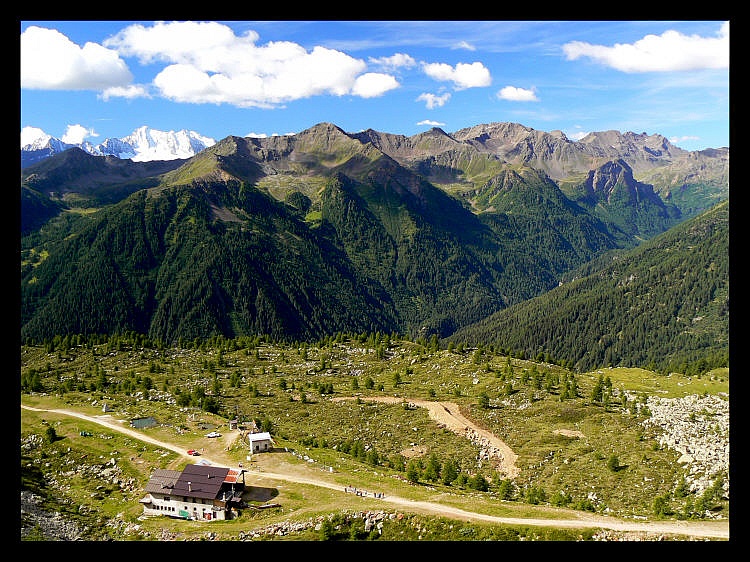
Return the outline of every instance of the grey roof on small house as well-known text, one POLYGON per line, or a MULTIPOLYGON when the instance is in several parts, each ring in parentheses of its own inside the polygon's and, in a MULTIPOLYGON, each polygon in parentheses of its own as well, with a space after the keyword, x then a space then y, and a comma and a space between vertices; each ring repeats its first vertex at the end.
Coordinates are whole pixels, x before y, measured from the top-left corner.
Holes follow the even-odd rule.
POLYGON ((259 433, 252 433, 248 434, 248 441, 252 442, 259 441, 271 440, 271 436, 269 432, 261 432, 259 433))
POLYGON ((172 494, 174 489, 175 484, 178 480, 182 473, 180 471, 161 469, 155 469, 145 488, 146 493, 172 494))

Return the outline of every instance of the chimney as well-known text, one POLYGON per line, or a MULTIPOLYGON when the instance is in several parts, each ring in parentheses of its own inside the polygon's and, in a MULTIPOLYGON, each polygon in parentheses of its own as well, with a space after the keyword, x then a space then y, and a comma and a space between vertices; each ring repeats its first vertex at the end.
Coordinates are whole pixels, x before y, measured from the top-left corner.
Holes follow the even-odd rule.
POLYGON ((191 482, 186 483, 188 484, 188 491, 191 492, 192 492, 191 483, 191 482))

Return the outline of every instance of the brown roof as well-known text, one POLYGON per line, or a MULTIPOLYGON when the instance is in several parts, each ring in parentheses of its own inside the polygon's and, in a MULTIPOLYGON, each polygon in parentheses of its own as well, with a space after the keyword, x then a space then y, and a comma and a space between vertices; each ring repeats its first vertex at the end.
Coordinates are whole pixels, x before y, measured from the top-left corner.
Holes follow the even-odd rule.
POLYGON ((172 494, 181 496, 205 499, 216 499, 230 469, 223 467, 217 467, 204 465, 188 464, 175 482, 172 494))
POLYGON ((150 479, 145 488, 145 492, 152 493, 169 494, 173 493, 174 485, 178 480, 182 473, 178 471, 162 469, 155 469, 150 479))

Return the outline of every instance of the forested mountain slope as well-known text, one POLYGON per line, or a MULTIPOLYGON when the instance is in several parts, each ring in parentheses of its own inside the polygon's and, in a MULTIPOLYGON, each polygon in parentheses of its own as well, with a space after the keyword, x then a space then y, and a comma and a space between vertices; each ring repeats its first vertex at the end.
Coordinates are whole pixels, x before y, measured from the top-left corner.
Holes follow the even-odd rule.
POLYGON ((337 331, 389 331, 446 335, 512 303, 524 300, 552 288, 564 272, 619 244, 602 223, 568 200, 555 185, 532 171, 517 176, 504 199, 517 202, 514 213, 477 215, 449 195, 370 146, 357 142, 335 127, 321 127, 293 144, 279 140, 272 150, 249 139, 229 137, 158 178, 158 184, 93 213, 68 221, 65 230, 57 220, 26 239, 22 269, 22 336, 40 339, 61 333, 136 331, 170 342, 180 338, 267 333, 279 338, 313 338, 337 331), (293 175, 296 187, 282 203, 258 186, 266 176, 293 175), (314 202, 297 187, 309 177, 316 188, 314 202), (535 191, 534 206, 525 201, 535 191))
MULTIPOLYGON (((551 291, 572 271, 613 250, 630 249, 686 218, 679 206, 662 199, 659 190, 636 179, 636 175, 666 168, 689 176, 698 166, 714 190, 682 199, 697 208, 723 194, 724 153, 697 155, 671 147, 665 139, 611 134, 582 144, 513 124, 492 124, 450 135, 438 129, 408 138, 370 131, 350 135, 331 123, 322 123, 298 134, 267 139, 228 137, 184 161, 132 163, 68 151, 22 170, 21 336, 38 341, 62 334, 120 333, 134 331, 169 344, 197 338, 266 334, 280 340, 314 339, 337 332, 395 332, 411 336, 445 338, 500 311, 551 291)), ((602 344, 600 335, 576 344, 577 354, 562 354, 555 339, 549 341, 556 353, 576 361, 620 361, 620 348, 602 344)), ((548 344, 537 340, 528 348, 536 354, 548 344)), ((610 311, 606 303, 599 313, 604 324, 610 311)), ((520 337, 508 341, 521 350, 520 337)), ((681 190, 688 194, 692 185, 685 181, 681 190)))
POLYGON ((627 252, 618 252, 595 260, 578 270, 573 279, 543 295, 501 311, 452 335, 448 341, 471 343, 492 343, 528 357, 549 356, 582 370, 605 366, 638 366, 662 371, 703 372, 706 366, 728 366, 729 332, 729 202, 724 202, 704 214, 683 223, 627 252))

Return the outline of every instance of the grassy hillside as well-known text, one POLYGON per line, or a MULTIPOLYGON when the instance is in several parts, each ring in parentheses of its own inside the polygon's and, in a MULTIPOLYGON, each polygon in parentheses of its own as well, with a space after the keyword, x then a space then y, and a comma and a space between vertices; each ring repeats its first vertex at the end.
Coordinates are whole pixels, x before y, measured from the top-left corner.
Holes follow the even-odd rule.
MULTIPOLYGON (((661 444, 658 429, 646 424, 648 396, 728 395, 728 369, 699 377, 665 376, 637 369, 606 369, 611 391, 604 403, 591 400, 600 372, 574 374, 555 365, 516 359, 494 352, 492 348, 439 350, 434 343, 399 340, 380 334, 361 334, 292 345, 276 344, 263 338, 203 341, 193 348, 153 348, 144 339, 113 338, 92 342, 66 337, 45 348, 23 346, 21 356, 22 403, 40 407, 71 407, 97 415, 106 402, 118 419, 153 416, 159 424, 143 432, 189 447, 222 445, 202 437, 209 425, 223 428, 234 416, 270 429, 280 452, 262 458, 261 468, 272 472, 277 462, 320 473, 333 466, 333 480, 345 485, 510 516, 530 516, 537 510, 571 509, 627 517, 701 518, 698 503, 726 517, 729 500, 715 490, 725 482, 726 475, 706 474, 710 487, 686 493, 687 466, 676 462, 680 453, 661 444), (518 456, 519 476, 512 481, 500 475, 475 442, 435 424, 423 408, 406 408, 410 398, 456 402, 465 416, 502 438, 518 456), (427 470, 436 463, 441 469, 455 461, 459 477, 447 483, 427 470), (366 401, 367 396, 402 396, 404 403, 385 404, 366 401), (417 470, 417 482, 408 483, 409 464, 417 470), (654 498, 662 498, 662 510, 654 512, 654 498), (576 392, 567 392, 574 381, 576 392)), ((43 495, 49 509, 58 509, 88 527, 87 536, 158 540, 163 528, 185 537, 201 537, 209 529, 180 521, 137 521, 141 491, 153 468, 177 468, 187 462, 172 454, 74 419, 22 411, 22 488, 43 495), (118 472, 117 482, 105 483, 99 475, 111 457, 118 472), (47 428, 52 426, 61 440, 45 444, 47 428), (81 430, 93 432, 93 438, 79 435, 81 430), (89 463, 101 468, 87 470, 89 463)), ((302 521, 363 506, 340 494, 291 485, 270 485, 264 499, 280 505, 269 510, 247 509, 238 520, 210 527, 221 538, 237 540, 238 533, 284 521, 302 521)), ((464 540, 492 536, 513 540, 592 539, 592 533, 466 524, 464 540)), ((409 524, 390 528, 385 540, 416 540, 409 524)), ((428 536, 443 524, 437 518, 416 518, 428 536)), ((241 463, 248 449, 239 445, 226 453, 241 463)), ((290 537, 320 538, 315 532, 290 537)), ((370 509, 384 509, 382 505, 366 503, 370 509)))

